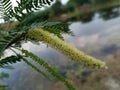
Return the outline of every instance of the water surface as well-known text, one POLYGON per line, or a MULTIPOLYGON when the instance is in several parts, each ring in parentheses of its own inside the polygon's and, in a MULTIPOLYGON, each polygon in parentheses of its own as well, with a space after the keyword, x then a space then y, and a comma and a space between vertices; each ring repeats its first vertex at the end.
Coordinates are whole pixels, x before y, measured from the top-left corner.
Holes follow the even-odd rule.
MULTIPOLYGON (((74 35, 74 36, 67 34, 63 34, 65 41, 69 43, 79 49, 87 53, 88 54, 105 61, 112 59, 115 55, 115 54, 120 48, 120 19, 119 12, 120 14, 120 9, 119 7, 115 8, 117 7, 113 8, 112 8, 109 10, 98 11, 93 14, 95 15, 92 15, 92 19, 88 21, 84 22, 82 20, 84 19, 82 19, 78 21, 70 22, 69 28, 72 32, 74 35)), ((22 61, 11 65, 13 67, 10 69, 0 69, 0 72, 3 72, 8 74, 8 77, 4 78, 0 78, 0 84, 3 84, 8 85, 8 90, 58 90, 59 86, 62 86, 62 84, 57 81, 53 76, 53 81, 50 81, 46 79, 37 72, 30 67, 22 61)), ((88 74, 84 73, 82 74, 84 75, 80 76, 82 72, 77 69, 81 69, 80 65, 74 62, 64 55, 56 50, 52 48, 41 42, 40 41, 39 45, 36 45, 30 42, 26 42, 28 43, 23 43, 22 46, 23 48, 28 50, 34 53, 51 64, 53 66, 64 76, 70 79, 70 77, 72 82, 78 82, 73 79, 76 78, 81 81, 81 77, 86 75, 88 74), (74 71, 74 75, 71 75, 73 71, 74 71)), ((6 55, 12 54, 10 52, 10 51, 6 51, 6 55)), ((41 68, 37 63, 36 65, 41 68)), ((60 89, 63 90, 67 90, 65 89, 60 89)))

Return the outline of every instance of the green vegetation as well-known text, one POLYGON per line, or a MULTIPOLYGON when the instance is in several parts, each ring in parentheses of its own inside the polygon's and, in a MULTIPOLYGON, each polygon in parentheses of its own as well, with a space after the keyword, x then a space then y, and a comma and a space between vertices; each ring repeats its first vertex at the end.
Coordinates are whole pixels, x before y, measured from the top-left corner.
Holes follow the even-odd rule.
MULTIPOLYGON (((63 40, 61 33, 65 33, 66 24, 59 22, 48 22, 44 21, 48 18, 48 14, 47 11, 45 16, 40 13, 35 13, 34 14, 35 10, 39 10, 42 7, 46 5, 50 5, 53 1, 53 0, 29 0, 20 0, 19 2, 17 1, 18 6, 14 7, 13 8, 12 4, 10 0, 2 0, 1 2, 0 0, 1 10, 1 15, 5 21, 6 22, 17 22, 13 19, 15 19, 19 22, 16 24, 15 23, 15 27, 10 28, 6 28, 10 30, 2 31, 0 33, 0 53, 1 57, 2 55, 6 49, 9 49, 15 53, 15 55, 9 57, 3 58, 1 58, 0 63, 0 67, 4 68, 4 65, 11 63, 15 63, 18 61, 22 60, 25 62, 34 69, 44 76, 49 79, 49 76, 43 71, 39 69, 28 60, 27 59, 28 57, 32 59, 40 65, 47 69, 48 72, 61 81, 67 86, 69 90, 76 90, 73 85, 69 82, 62 76, 57 72, 46 62, 37 56, 30 52, 21 48, 19 45, 21 44, 21 41, 29 40, 38 41, 42 41, 52 46, 52 47, 57 49, 67 56, 75 61, 77 61, 86 66, 93 67, 91 68, 98 69, 105 68, 106 66, 106 64, 105 63, 85 54, 81 51, 78 50, 72 46, 68 44, 59 38, 62 38, 63 40), (23 53, 18 53, 15 51, 19 50, 19 51, 23 53), (39 17, 42 18, 38 20, 35 19, 39 17), (52 33, 55 35, 57 36, 53 36, 52 33)), ((57 3, 58 4, 54 4, 52 7, 54 10, 54 14, 58 13, 57 12, 56 7, 53 6, 56 5, 60 8, 58 9, 61 9, 61 5, 58 0, 57 3)))
MULTIPOLYGON (((0 79, 4 79, 9 77, 9 74, 4 72, 1 72, 0 75, 0 79)), ((6 90, 8 86, 6 85, 0 84, 0 90, 6 90)))
MULTIPOLYGON (((63 6, 60 0, 56 0, 56 2, 49 8, 48 8, 44 11, 46 15, 47 12, 47 16, 48 20, 53 20, 51 21, 55 20, 66 21, 72 18, 78 18, 75 20, 79 20, 84 22, 86 20, 87 22, 87 17, 83 15, 86 15, 86 13, 92 13, 91 19, 95 11, 103 10, 107 8, 115 7, 116 5, 116 7, 120 5, 120 0, 70 0, 64 5, 63 6)), ((103 17, 104 19, 104 16, 103 17)))
POLYGON ((0 85, 0 89, 2 90, 6 90, 8 86, 4 85, 0 85))

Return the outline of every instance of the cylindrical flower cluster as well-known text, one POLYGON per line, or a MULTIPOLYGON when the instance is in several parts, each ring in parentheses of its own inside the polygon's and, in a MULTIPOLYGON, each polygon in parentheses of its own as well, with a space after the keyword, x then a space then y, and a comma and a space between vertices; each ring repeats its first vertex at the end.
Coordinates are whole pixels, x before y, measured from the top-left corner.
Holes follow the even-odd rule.
POLYGON ((87 55, 81 51, 77 49, 73 46, 60 39, 56 36, 55 36, 52 34, 42 29, 37 29, 33 30, 30 30, 27 35, 29 35, 27 36, 36 40, 41 41, 42 41, 48 44, 52 47, 55 48, 61 52, 66 55, 73 60, 79 62, 84 65, 87 66, 89 66, 96 69, 103 68, 107 67, 105 66, 107 65, 103 62, 88 55, 87 55))

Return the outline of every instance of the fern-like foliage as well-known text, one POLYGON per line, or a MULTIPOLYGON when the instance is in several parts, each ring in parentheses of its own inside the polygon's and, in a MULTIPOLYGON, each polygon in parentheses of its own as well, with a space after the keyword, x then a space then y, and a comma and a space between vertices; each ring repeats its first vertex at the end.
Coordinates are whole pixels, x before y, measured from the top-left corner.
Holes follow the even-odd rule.
POLYGON ((15 63, 20 61, 20 58, 16 56, 12 55, 13 56, 7 57, 5 58, 0 60, 0 67, 4 67, 4 65, 11 64, 15 63))
POLYGON ((2 54, 3 53, 6 48, 7 50, 7 48, 10 44, 15 38, 14 36, 8 35, 10 36, 6 36, 2 38, 1 37, 0 44, 0 54, 2 54))
MULTIPOLYGON (((34 60, 35 62, 39 63, 39 65, 43 66, 47 71, 48 69, 48 73, 49 72, 55 77, 62 81, 68 88, 70 90, 77 90, 71 85, 73 84, 71 84, 62 76, 56 71, 55 70, 55 69, 50 66, 52 65, 50 65, 46 62, 37 56, 30 52, 26 50, 22 49, 21 51, 25 56, 30 58, 34 60)), ((5 65, 12 64, 18 62, 22 60, 27 64, 32 67, 32 68, 38 72, 46 78, 48 78, 50 80, 49 76, 43 71, 39 69, 25 58, 21 55, 19 54, 15 55, 17 56, 11 55, 13 56, 7 57, 5 58, 0 60, 0 67, 4 68, 5 65)))
POLYGON ((41 22, 33 23, 31 26, 32 31, 33 30, 37 28, 41 28, 51 33, 52 33, 62 39, 63 39, 62 33, 64 33, 71 34, 71 33, 68 28, 68 25, 70 24, 59 22, 51 22, 43 21, 45 22, 41 22))
POLYGON ((48 70, 48 73, 49 71, 52 75, 60 80, 67 86, 69 90, 76 90, 73 86, 73 85, 69 83, 66 79, 57 72, 56 73, 55 69, 52 68, 51 65, 46 62, 39 57, 30 52, 26 50, 23 49, 21 50, 23 54, 24 54, 28 57, 32 58, 33 60, 41 65, 48 70))
MULTIPOLYGON (((105 63, 98 61, 98 60, 88 56, 71 47, 71 46, 65 43, 62 40, 54 38, 53 35, 49 34, 52 33, 56 35, 61 38, 62 38, 62 35, 60 35, 64 32, 69 32, 67 24, 58 22, 49 22, 38 20, 37 22, 36 19, 38 17, 33 17, 36 16, 34 12, 42 7, 46 6, 44 5, 49 5, 55 0, 22 0, 16 1, 18 5, 19 6, 13 7, 10 0, 1 0, 0 3, 0 16, 2 16, 3 17, 5 21, 9 21, 15 18, 16 19, 19 21, 18 25, 14 26, 16 27, 14 28, 8 32, 0 32, 0 56, 7 48, 11 47, 16 49, 16 46, 15 45, 20 41, 26 38, 31 39, 43 41, 49 44, 57 49, 58 48, 65 54, 69 56, 70 56, 71 59, 75 59, 77 61, 81 61, 79 59, 82 59, 81 62, 84 64, 84 63, 88 65, 88 63, 94 66, 95 67, 103 68, 105 67, 105 63), (45 32, 48 31, 47 33, 45 32), (50 33, 48 33, 49 31, 50 33), (39 29, 41 30, 38 30, 39 29), (91 62, 92 61, 94 62, 91 62)), ((32 59, 40 65, 42 66, 55 77, 62 81, 69 89, 70 90, 75 90, 75 88, 63 77, 57 72, 46 62, 37 56, 30 52, 26 50, 22 49, 22 50, 17 48, 17 49, 21 51, 22 53, 21 55, 17 53, 14 50, 10 49, 17 55, 15 56, 11 56, 0 60, 0 67, 4 67, 4 65, 11 63, 16 63, 16 62, 21 60, 21 59, 30 66, 37 71, 47 78, 49 79, 48 75, 44 72, 36 67, 36 66, 29 62, 26 58, 27 57, 28 57, 32 59), (26 56, 26 57, 23 57, 23 53, 26 56)))
POLYGON ((1 35, 0 38, 0 56, 5 50, 6 49, 13 44, 19 41, 21 37, 23 37, 25 33, 24 32, 26 31, 20 31, 18 32, 14 30, 15 31, 7 32, 3 31, 3 33, 1 30, 0 35, 1 35))
POLYGON ((0 3, 1 8, 0 11, 3 12, 4 17, 7 17, 9 19, 7 20, 14 18, 15 18, 19 21, 21 21, 26 17, 33 11, 38 10, 42 7, 46 6, 44 5, 49 5, 55 0, 22 0, 18 1, 16 0, 16 1, 18 5, 19 6, 13 7, 10 0, 2 0, 0 3))
POLYGON ((5 21, 9 21, 11 18, 10 13, 12 10, 12 4, 10 0, 0 0, 0 13, 1 19, 2 17, 5 21))
POLYGON ((7 65, 19 62, 22 60, 31 67, 42 75, 46 78, 50 80, 49 76, 43 71, 39 69, 31 63, 25 58, 21 55, 19 54, 15 55, 17 56, 13 55, 0 60, 0 66, 1 68, 5 68, 6 66, 7 65))
POLYGON ((49 76, 43 71, 39 69, 34 65, 30 62, 28 61, 30 60, 28 60, 22 56, 20 54, 19 57, 21 57, 22 60, 31 67, 42 75, 46 78, 50 80, 49 76))

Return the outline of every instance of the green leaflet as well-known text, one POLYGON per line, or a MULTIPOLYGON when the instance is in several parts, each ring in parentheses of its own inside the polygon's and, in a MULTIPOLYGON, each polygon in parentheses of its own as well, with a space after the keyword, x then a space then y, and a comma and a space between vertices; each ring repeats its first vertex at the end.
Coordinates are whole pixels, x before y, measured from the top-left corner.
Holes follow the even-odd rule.
POLYGON ((85 54, 81 51, 78 50, 74 47, 61 40, 57 37, 46 31, 42 29, 36 29, 34 30, 30 30, 28 33, 28 37, 31 38, 36 39, 34 40, 42 41, 48 44, 54 48, 58 49, 60 51, 69 57, 73 60, 81 63, 86 66, 88 66, 96 69, 105 68, 106 66, 107 65, 103 62, 90 56, 85 54))
POLYGON ((6 33, 9 35, 4 35, 1 37, 0 38, 0 56, 5 50, 6 49, 12 45, 12 44, 17 42, 20 41, 22 36, 24 36, 24 31, 20 30, 22 31, 16 32, 15 31, 13 32, 14 31, 6 33))
POLYGON ((33 60, 41 65, 49 71, 52 75, 60 80, 67 86, 69 90, 76 90, 66 79, 57 72, 46 62, 37 56, 32 53, 27 51, 27 50, 22 49, 22 53, 26 55, 28 57, 32 58, 33 60))
POLYGON ((7 87, 9 86, 5 85, 0 85, 0 90, 7 90, 7 87))
POLYGON ((59 22, 51 22, 43 21, 45 22, 40 22, 34 23, 31 25, 31 29, 42 28, 47 31, 54 34, 55 35, 62 39, 63 39, 62 34, 63 33, 67 33, 72 35, 72 34, 69 29, 68 26, 70 24, 59 22))
POLYGON ((10 21, 10 19, 15 18, 19 21, 22 21, 25 17, 29 17, 27 16, 33 11, 41 9, 39 8, 46 6, 44 5, 49 5, 55 0, 24 0, 16 1, 18 5, 19 6, 13 7, 12 4, 11 0, 1 0, 0 3, 1 8, 0 6, 0 12, 2 16, 5 20, 6 21, 10 21), (24 12, 25 11, 27 12, 24 12))
POLYGON ((7 57, 5 58, 0 60, 0 67, 4 67, 4 65, 8 64, 11 63, 9 64, 15 63, 20 61, 20 58, 16 57, 18 56, 11 55, 13 56, 7 57))
POLYGON ((23 61, 34 69, 45 77, 50 80, 49 76, 45 73, 43 73, 45 72, 39 69, 31 63, 25 58, 21 57, 21 58, 23 61))
POLYGON ((5 21, 9 21, 11 19, 10 12, 12 9, 12 4, 10 0, 0 0, 0 16, 2 16, 2 17, 5 21))

